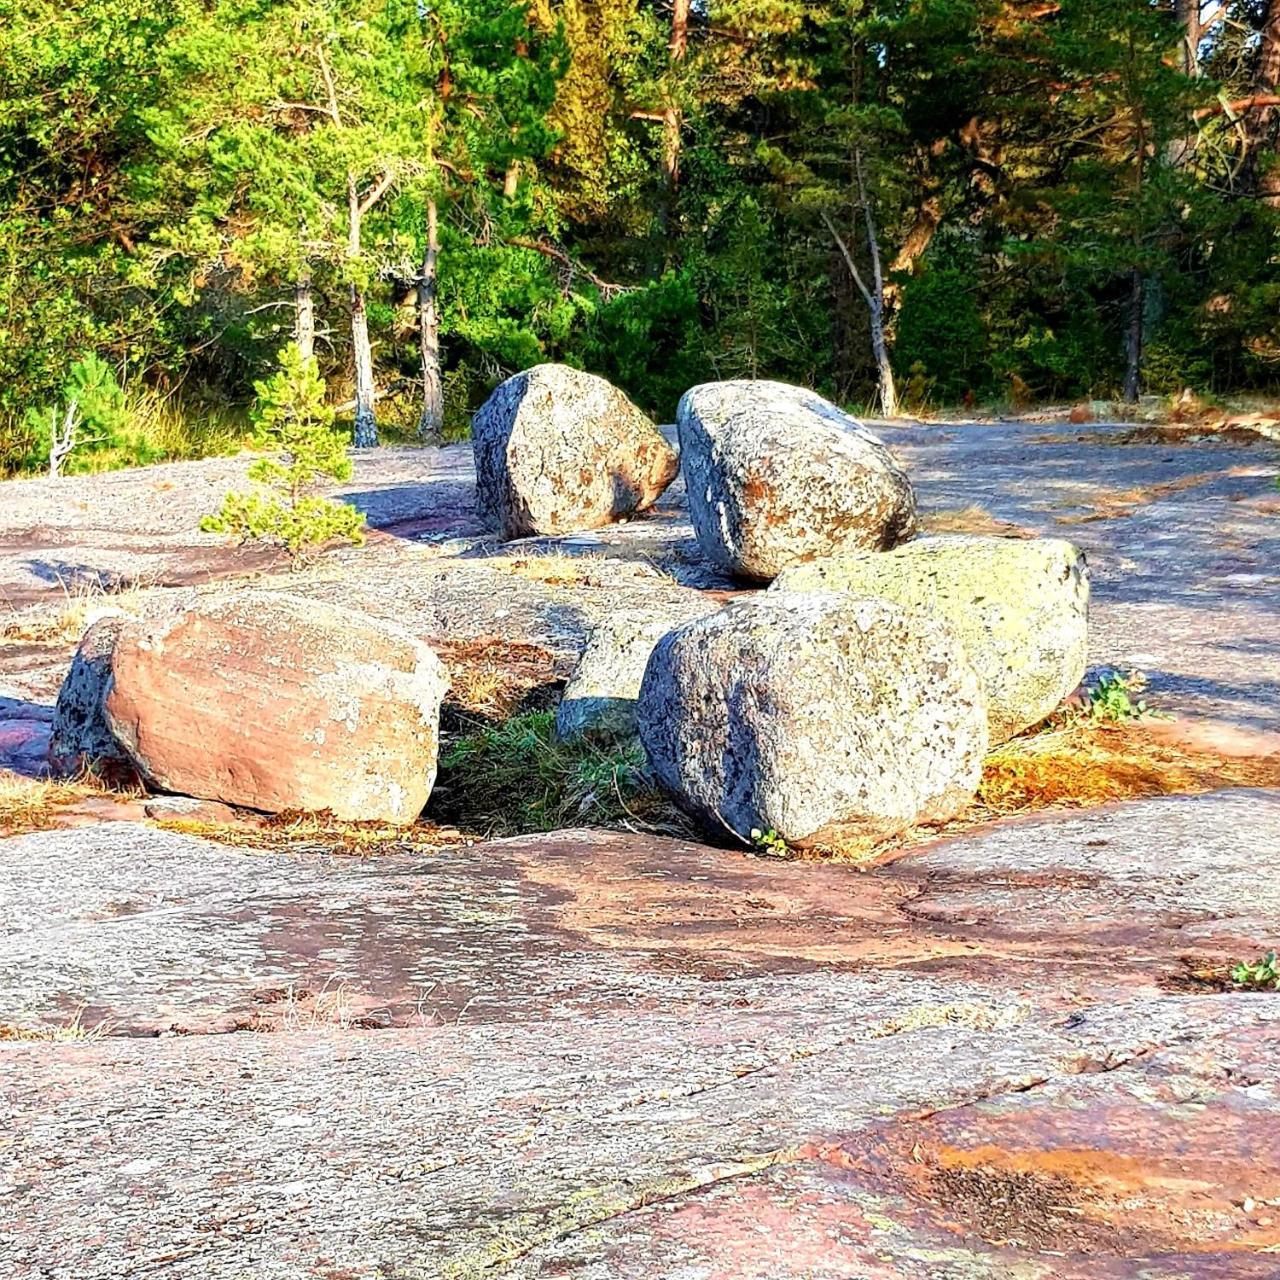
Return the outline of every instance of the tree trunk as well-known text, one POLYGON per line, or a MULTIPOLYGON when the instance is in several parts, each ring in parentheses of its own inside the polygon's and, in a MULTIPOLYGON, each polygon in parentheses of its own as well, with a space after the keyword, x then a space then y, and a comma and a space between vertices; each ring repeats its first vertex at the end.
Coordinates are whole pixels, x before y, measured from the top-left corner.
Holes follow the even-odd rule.
POLYGON ((442 439, 444 412, 439 337, 439 319, 437 293, 439 244, 438 235, 438 213, 436 200, 430 199, 427 208, 427 246, 418 285, 419 327, 423 397, 423 405, 418 428, 418 439, 425 443, 439 443, 442 439))
POLYGON ((1143 353, 1143 335, 1145 314, 1145 292, 1144 281, 1141 271, 1136 268, 1131 272, 1131 287, 1127 333, 1127 355, 1124 388, 1124 401, 1132 405, 1138 402, 1141 387, 1141 368, 1143 353))
POLYGON ((351 326, 355 379, 354 444, 358 449, 378 446, 378 437, 374 407, 375 391, 371 344, 369 334, 367 313, 363 291, 353 284, 350 290, 351 326))
POLYGON ((295 341, 300 355, 304 361, 312 359, 314 355, 315 333, 315 311, 311 272, 308 267, 302 267, 295 283, 295 341))
POLYGON ((1199 47, 1203 32, 1201 21, 1201 0, 1174 0, 1175 17, 1182 31, 1182 36, 1179 53, 1179 64, 1185 75, 1197 78, 1200 74, 1199 47))
MULTIPOLYGON (((376 447, 378 443, 375 409, 375 389, 372 354, 365 297, 362 289, 354 281, 350 286, 350 316, 354 370, 354 445, 358 448, 376 447)), ((353 264, 361 255, 361 231, 362 213, 358 190, 354 177, 348 176, 349 215, 348 220, 348 258, 353 264)))
MULTIPOLYGON (((663 114, 663 166, 668 186, 672 191, 679 183, 683 117, 672 86, 668 88, 667 101, 663 114)), ((674 81, 676 70, 685 59, 687 51, 690 0, 674 0, 669 54, 672 77, 674 81)))
POLYGON ((897 417, 898 411, 898 400, 895 381, 886 343, 883 300, 878 298, 873 300, 870 313, 871 340, 878 373, 878 388, 882 415, 887 418, 897 417))

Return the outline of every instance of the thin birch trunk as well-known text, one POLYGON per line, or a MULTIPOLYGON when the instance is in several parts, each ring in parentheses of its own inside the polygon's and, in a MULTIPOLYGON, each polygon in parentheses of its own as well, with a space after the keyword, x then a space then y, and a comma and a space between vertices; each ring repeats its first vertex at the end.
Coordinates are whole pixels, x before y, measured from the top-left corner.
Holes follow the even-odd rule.
MULTIPOLYGON (((354 370, 354 445, 358 448, 376 447, 378 443, 375 409, 375 388, 372 353, 365 297, 362 289, 354 281, 350 286, 350 317, 354 370)), ((357 186, 353 177, 348 179, 349 230, 348 260, 353 263, 360 257, 362 212, 357 186)))
POLYGON ((439 248, 437 203, 433 197, 427 205, 427 245, 418 286, 420 352, 423 390, 423 405, 418 428, 418 438, 425 443, 438 443, 442 438, 444 419, 443 389, 440 354, 440 332, 438 302, 438 264, 439 248))

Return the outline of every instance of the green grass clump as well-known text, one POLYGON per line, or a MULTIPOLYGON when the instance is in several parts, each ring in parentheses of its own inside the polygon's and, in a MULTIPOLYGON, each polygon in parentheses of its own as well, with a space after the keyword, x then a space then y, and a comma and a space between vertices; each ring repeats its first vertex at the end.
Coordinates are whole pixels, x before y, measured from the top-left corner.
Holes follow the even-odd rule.
POLYGON ((599 745, 585 741, 563 742, 556 738, 553 712, 541 711, 520 714, 501 724, 482 726, 455 739, 442 753, 437 782, 428 811, 431 818, 488 835, 538 833, 579 826, 616 826, 645 817, 662 803, 648 778, 642 747, 635 741, 599 745))

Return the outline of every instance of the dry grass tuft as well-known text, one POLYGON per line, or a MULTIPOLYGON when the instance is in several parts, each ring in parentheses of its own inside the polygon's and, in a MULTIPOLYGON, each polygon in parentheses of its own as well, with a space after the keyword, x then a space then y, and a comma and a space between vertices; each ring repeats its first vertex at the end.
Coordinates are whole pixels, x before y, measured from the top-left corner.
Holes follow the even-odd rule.
POLYGON ((105 789, 91 777, 71 782, 56 781, 48 779, 32 779, 0 769, 0 838, 53 828, 59 825, 58 816, 61 811, 94 796, 101 796, 105 789))
POLYGON ((998 518, 981 506, 972 505, 962 508, 930 513, 923 516, 921 521, 922 531, 927 534, 967 534, 993 536, 1017 539, 1031 539, 1039 536, 1035 530, 998 518))
POLYGON ((467 839, 456 828, 420 823, 405 827, 375 822, 343 822, 327 812, 286 811, 266 818, 257 823, 213 823, 180 819, 162 820, 154 824, 164 830, 194 836, 237 848, 330 856, 423 855, 464 843, 467 839))
POLYGON ((1078 714, 1063 718, 1049 728, 1002 744, 987 756, 976 798, 966 811, 944 824, 912 829, 888 841, 853 842, 835 849, 812 850, 806 856, 856 862, 883 861, 937 839, 957 836, 994 821, 1056 809, 1088 809, 1115 802, 1164 796, 1203 794, 1232 787, 1280 788, 1280 756, 1230 756, 1153 738, 1139 721, 1117 724, 1094 722, 1078 714))
POLYGON ((41 1024, 0 1023, 0 1042, 83 1042, 97 1040, 107 1035, 112 1027, 106 1019, 88 1027, 82 1021, 83 1009, 79 1009, 69 1022, 57 1025, 41 1024))
POLYGON ((380 1028, 389 1024, 390 1015, 388 1010, 368 1010, 356 999, 344 983, 334 984, 329 978, 318 991, 292 985, 257 998, 270 1009, 264 1009, 237 1026, 237 1030, 268 1033, 277 1032, 320 1032, 337 1029, 343 1031, 380 1028))
POLYGON ((1008 742, 988 755, 976 802, 991 817, 1062 807, 1087 808, 1122 800, 1169 795, 1200 794, 1229 787, 1280 787, 1280 757, 1233 757, 1202 752, 1192 748, 1154 740, 1139 727, 1075 721, 1053 730, 1008 742))
POLYGON ((0 624, 0 642, 29 643, 77 642, 91 622, 104 611, 135 613, 140 610, 144 592, 154 585, 154 580, 140 577, 115 580, 89 576, 71 580, 59 579, 63 599, 55 606, 37 608, 17 613, 0 624))
POLYGON ((549 586, 602 586, 598 571, 607 560, 601 552, 586 552, 579 554, 550 551, 541 554, 515 558, 498 557, 488 562, 505 572, 549 586))
POLYGON ((498 637, 481 637, 477 639, 434 643, 433 647, 451 674, 451 686, 448 701, 454 708, 486 720, 502 720, 517 714, 538 690, 558 689, 568 675, 571 662, 539 646, 517 643, 498 637))

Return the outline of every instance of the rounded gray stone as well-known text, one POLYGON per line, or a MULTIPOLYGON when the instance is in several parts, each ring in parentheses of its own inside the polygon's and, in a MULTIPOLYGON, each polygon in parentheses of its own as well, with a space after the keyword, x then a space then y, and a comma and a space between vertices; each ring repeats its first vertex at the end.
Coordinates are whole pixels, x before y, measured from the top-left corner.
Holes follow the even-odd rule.
POLYGON ((910 481, 881 441, 850 416, 812 391, 770 381, 730 381, 697 386, 683 396, 678 411, 680 449, 692 522, 702 551, 720 568, 748 580, 769 581, 788 565, 845 550, 885 550, 912 536, 917 528, 916 504, 910 481))
POLYGON ((705 609, 693 609, 680 616, 658 616, 637 611, 621 612, 593 627, 584 649, 555 714, 557 736, 566 742, 588 737, 623 739, 636 736, 636 705, 648 661, 659 640, 675 627, 702 612, 709 612, 715 607, 707 603, 705 609))
POLYGON ((776 592, 735 604, 672 632, 658 643, 646 671, 637 708, 639 733, 656 779, 713 831, 729 830, 744 840, 754 831, 773 832, 795 846, 838 844, 849 839, 887 837, 916 823, 941 820, 956 814, 975 793, 988 743, 987 710, 982 684, 955 636, 941 621, 883 600, 776 592))
POLYGON ((480 515, 506 538, 562 534, 598 528, 651 506, 678 473, 678 458, 651 420, 620 391, 602 378, 563 365, 543 364, 513 376, 498 387, 474 417, 471 427, 480 515))

